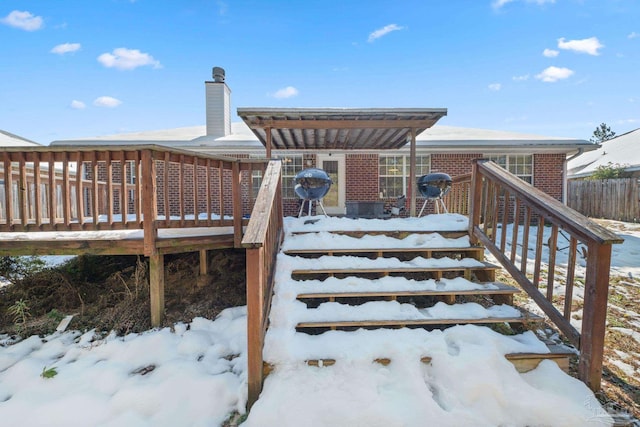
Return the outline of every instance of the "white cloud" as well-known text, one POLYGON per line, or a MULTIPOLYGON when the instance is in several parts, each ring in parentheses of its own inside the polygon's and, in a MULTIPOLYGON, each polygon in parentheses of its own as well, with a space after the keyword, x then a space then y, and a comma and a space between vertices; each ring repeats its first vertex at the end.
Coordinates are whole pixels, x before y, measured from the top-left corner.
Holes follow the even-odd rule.
POLYGON ((52 48, 50 52, 53 53, 62 55, 66 53, 74 52, 80 50, 82 44, 78 43, 66 43, 57 45, 53 48, 52 48))
POLYGON ((87 108, 84 102, 76 100, 72 100, 71 104, 70 102, 70 107, 73 109, 78 109, 78 110, 87 108))
POLYGON ((525 74, 525 75, 518 76, 514 76, 513 75, 512 80, 517 81, 524 81, 528 80, 530 76, 529 74, 525 74))
POLYGON ((543 56, 551 58, 553 57, 557 57, 559 55, 559 51, 551 49, 546 48, 543 52, 543 56))
POLYGON ((635 119, 621 119, 616 121, 616 123, 621 125, 630 124, 634 124, 639 122, 639 120, 635 119))
POLYGON ((498 9, 511 2, 515 0, 496 0, 492 3, 492 7, 496 9, 498 9))
POLYGON ((627 38, 632 39, 640 37, 640 34, 635 32, 636 31, 632 32, 627 36, 627 38))
POLYGON ((28 31, 34 31, 40 29, 43 25, 43 21, 42 17, 34 15, 27 11, 21 11, 15 10, 11 12, 5 17, 1 19, 0 22, 10 26, 28 31))
POLYGON ((493 91, 500 91, 501 89, 501 84, 499 83, 493 83, 488 85, 488 88, 493 91))
POLYGON ((374 31, 370 34, 368 38, 368 42, 372 42, 377 39, 384 36, 389 33, 395 31, 397 31, 405 29, 405 27, 399 26, 395 24, 390 24, 374 31))
POLYGON ((592 37, 586 39, 565 41, 565 39, 563 38, 558 39, 558 48, 562 49, 569 50, 579 53, 585 53, 596 56, 599 55, 598 50, 604 47, 596 37, 592 37))
POLYGON ((219 16, 220 15, 222 16, 226 15, 226 14, 228 10, 228 5, 226 2, 222 1, 218 1, 217 3, 219 16))
POLYGON ((544 82, 555 82, 559 80, 565 79, 569 77, 575 72, 567 68, 561 67, 550 66, 534 77, 544 82))
POLYGON ((107 68, 114 68, 122 70, 131 70, 141 66, 153 66, 153 68, 161 68, 161 64, 150 55, 147 53, 143 53, 136 49, 120 48, 115 48, 112 53, 103 53, 96 59, 107 68))
POLYGON ((275 98, 280 99, 290 98, 298 95, 300 93, 299 92, 295 87, 291 86, 287 86, 287 87, 280 89, 271 95, 271 96, 275 98))
POLYGON ((96 98, 93 103, 96 106, 101 107, 114 108, 123 103, 119 100, 115 98, 108 96, 102 96, 97 98, 96 98))
MULTIPOLYGON (((494 0, 492 3, 492 7, 495 9, 499 9, 505 5, 513 2, 516 0, 494 0)), ((551 4, 555 3, 555 0, 524 0, 528 3, 534 3, 538 5, 543 5, 547 3, 551 4)))

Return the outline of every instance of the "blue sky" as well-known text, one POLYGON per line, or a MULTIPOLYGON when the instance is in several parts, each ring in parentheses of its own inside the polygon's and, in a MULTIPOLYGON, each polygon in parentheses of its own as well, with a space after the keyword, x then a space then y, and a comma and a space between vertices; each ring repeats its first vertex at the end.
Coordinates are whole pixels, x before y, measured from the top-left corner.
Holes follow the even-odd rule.
POLYGON ((3 0, 0 4, 0 129, 46 144, 53 140, 204 124, 204 81, 211 80, 211 67, 225 67, 234 112, 237 107, 415 107, 448 108, 448 115, 438 124, 482 128, 588 139, 598 124, 605 121, 618 135, 640 127, 640 0, 408 0, 383 1, 329 0, 248 1, 170 0, 3 0))

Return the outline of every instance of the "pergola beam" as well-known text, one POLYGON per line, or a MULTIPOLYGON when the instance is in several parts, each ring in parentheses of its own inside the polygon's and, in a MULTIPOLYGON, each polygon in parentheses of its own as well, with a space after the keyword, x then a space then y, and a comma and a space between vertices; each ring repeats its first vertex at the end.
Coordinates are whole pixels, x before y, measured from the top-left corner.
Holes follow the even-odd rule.
POLYGON ((410 161, 409 176, 408 191, 410 194, 410 216, 415 218, 416 214, 416 196, 417 198, 416 189, 416 181, 415 177, 416 173, 416 129, 411 127, 410 138, 411 138, 410 145, 410 161))
POLYGON ((410 120, 401 119, 397 120, 389 119, 372 119, 350 120, 294 120, 272 119, 244 120, 251 129, 271 128, 284 129, 325 129, 329 128, 338 129, 365 129, 369 128, 376 129, 418 128, 430 128, 440 117, 435 118, 410 120))

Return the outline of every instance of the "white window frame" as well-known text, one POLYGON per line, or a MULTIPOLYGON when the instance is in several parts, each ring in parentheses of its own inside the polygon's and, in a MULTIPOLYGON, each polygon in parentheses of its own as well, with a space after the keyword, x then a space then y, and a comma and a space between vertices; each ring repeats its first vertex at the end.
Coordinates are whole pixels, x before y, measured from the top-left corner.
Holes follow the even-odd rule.
MULTIPOLYGON (((410 155, 396 154, 394 155, 379 155, 378 164, 378 173, 379 193, 381 199, 395 198, 407 194, 408 190, 410 162, 410 155), (400 159, 400 164, 395 165, 400 168, 399 174, 382 174, 382 159, 387 159, 393 157, 400 159), (388 194, 382 183, 384 178, 388 178, 392 179, 397 178, 402 178, 401 194, 388 194)), ((415 185, 419 177, 426 174, 430 173, 431 169, 431 154, 416 154, 416 176, 412 178, 415 185)), ((386 164, 384 166, 388 167, 390 165, 386 164)))
POLYGON ((486 158, 493 161, 497 164, 524 181, 532 185, 534 182, 534 154, 489 154, 484 156, 486 158), (530 158, 530 164, 521 163, 520 160, 527 157, 530 158), (522 169, 530 166, 530 173, 523 173, 522 169))

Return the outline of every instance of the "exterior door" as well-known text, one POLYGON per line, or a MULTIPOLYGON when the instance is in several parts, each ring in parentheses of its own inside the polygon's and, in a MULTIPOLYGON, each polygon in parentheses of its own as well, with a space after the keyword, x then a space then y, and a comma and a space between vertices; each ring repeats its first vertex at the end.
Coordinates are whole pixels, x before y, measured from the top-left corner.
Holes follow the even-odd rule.
MULTIPOLYGON (((345 204, 345 160, 344 155, 340 155, 332 154, 331 156, 327 155, 318 155, 318 167, 326 171, 332 181, 331 189, 323 199, 323 206, 328 214, 337 215, 343 215, 346 213, 345 204)), ((322 212, 318 211, 318 214, 322 212)))

